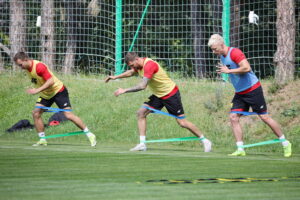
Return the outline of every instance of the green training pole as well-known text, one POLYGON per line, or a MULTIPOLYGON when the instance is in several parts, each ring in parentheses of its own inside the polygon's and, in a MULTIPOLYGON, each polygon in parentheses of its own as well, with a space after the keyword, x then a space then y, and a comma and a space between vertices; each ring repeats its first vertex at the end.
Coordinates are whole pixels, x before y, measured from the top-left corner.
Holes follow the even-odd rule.
MULTIPOLYGON (((222 25, 223 35, 224 41, 226 46, 230 46, 230 0, 223 0, 223 4, 222 21, 222 25)), ((228 80, 228 74, 226 74, 222 73, 221 75, 223 80, 227 82, 228 80)))
MULTIPOLYGON (((144 19, 148 10, 148 8, 151 2, 151 0, 148 0, 144 10, 142 14, 142 16, 139 23, 138 27, 136 31, 132 42, 128 51, 129 52, 131 52, 133 48, 135 42, 138 36, 139 31, 142 26, 144 19)), ((124 64, 122 68, 122 71, 124 71, 126 64, 124 64)))
POLYGON ((245 148, 257 146, 266 145, 271 144, 278 143, 286 141, 285 139, 273 139, 275 140, 270 140, 257 143, 251 144, 240 146, 238 147, 245 148))
POLYGON ((182 138, 173 138, 167 139, 151 140, 145 141, 145 143, 149 143, 164 142, 170 142, 185 141, 199 140, 203 140, 203 138, 200 139, 199 137, 184 137, 182 138))
POLYGON ((116 16, 115 20, 116 20, 115 24, 116 28, 115 33, 116 31, 115 42, 116 40, 115 57, 115 75, 118 75, 122 73, 123 72, 122 65, 122 0, 116 0, 116 16))
POLYGON ((82 131, 76 131, 78 132, 74 132, 59 134, 51 135, 49 136, 41 137, 41 139, 55 138, 60 137, 70 136, 75 135, 86 134, 86 132, 82 131))

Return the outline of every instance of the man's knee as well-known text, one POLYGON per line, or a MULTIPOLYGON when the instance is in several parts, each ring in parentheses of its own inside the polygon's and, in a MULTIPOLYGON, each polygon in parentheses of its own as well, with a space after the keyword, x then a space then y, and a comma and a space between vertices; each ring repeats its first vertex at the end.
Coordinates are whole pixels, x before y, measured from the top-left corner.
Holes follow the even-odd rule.
POLYGON ((231 123, 235 123, 239 122, 240 117, 239 116, 239 115, 235 113, 231 113, 229 116, 230 120, 231 123))
POLYGON ((32 111, 32 115, 34 119, 35 118, 36 120, 36 118, 40 118, 42 114, 39 110, 36 109, 32 111))
POLYGON ((146 114, 145 110, 141 109, 137 111, 136 115, 138 119, 143 118, 147 117, 146 116, 146 114))
POLYGON ((260 118, 265 122, 269 121, 271 119, 269 115, 259 115, 260 118))

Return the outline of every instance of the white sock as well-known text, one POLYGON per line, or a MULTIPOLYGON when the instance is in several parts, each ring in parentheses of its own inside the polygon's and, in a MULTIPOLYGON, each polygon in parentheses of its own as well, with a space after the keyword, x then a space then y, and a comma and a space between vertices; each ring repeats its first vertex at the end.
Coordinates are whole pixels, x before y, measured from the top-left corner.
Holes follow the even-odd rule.
POLYGON ((240 141, 236 142, 236 144, 238 148, 239 151, 244 151, 244 149, 245 148, 239 147, 244 145, 243 141, 240 141))
POLYGON ((83 131, 85 132, 87 137, 88 137, 93 135, 94 134, 90 132, 88 128, 89 127, 85 127, 83 131))
MULTIPOLYGON (((289 142, 286 140, 282 142, 283 147, 284 146, 288 146, 289 142)), ((283 135, 278 138, 281 140, 285 139, 285 136, 283 135)))
POLYGON ((37 134, 40 136, 38 137, 45 137, 45 132, 41 132, 37 134))
POLYGON ((88 127, 86 127, 82 130, 85 132, 89 132, 89 131, 88 127))
POLYGON ((204 143, 209 140, 207 139, 203 136, 202 136, 200 137, 199 137, 201 142, 204 143))
POLYGON ((144 144, 146 140, 146 136, 140 136, 140 144, 144 144))

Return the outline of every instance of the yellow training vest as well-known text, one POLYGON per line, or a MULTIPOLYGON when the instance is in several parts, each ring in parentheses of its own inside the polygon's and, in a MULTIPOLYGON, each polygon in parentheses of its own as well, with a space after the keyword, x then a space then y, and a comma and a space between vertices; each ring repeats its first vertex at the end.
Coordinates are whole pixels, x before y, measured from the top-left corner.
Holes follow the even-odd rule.
POLYGON ((153 75, 152 79, 148 82, 148 86, 155 96, 159 97, 159 98, 164 96, 168 94, 173 90, 176 85, 168 76, 164 69, 156 62, 151 59, 147 58, 145 58, 144 64, 142 69, 140 70, 138 70, 138 74, 142 77, 144 77, 144 66, 145 66, 147 62, 151 61, 155 62, 158 66, 158 71, 154 74, 153 75))
MULTIPOLYGON (((45 99, 49 99, 56 95, 61 88, 63 87, 63 83, 56 77, 54 75, 44 63, 43 63, 47 68, 50 74, 51 74, 54 81, 54 84, 48 88, 40 92, 40 96, 45 99)), ((27 71, 27 75, 28 74, 30 78, 35 80, 35 88, 39 88, 40 87, 46 82, 43 78, 36 73, 36 65, 42 62, 36 60, 32 60, 33 64, 31 72, 27 71)))

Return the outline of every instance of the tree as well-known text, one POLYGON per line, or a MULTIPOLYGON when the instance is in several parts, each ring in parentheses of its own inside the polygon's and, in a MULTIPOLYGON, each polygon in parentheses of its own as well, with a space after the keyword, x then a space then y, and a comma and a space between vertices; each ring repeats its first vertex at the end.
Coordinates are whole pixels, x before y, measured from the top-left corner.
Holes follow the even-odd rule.
MULTIPOLYGON (((26 37, 26 12, 25 14, 26 6, 25 1, 21 0, 10 0, 10 27, 9 31, 10 43, 10 52, 11 60, 17 52, 21 51, 25 51, 26 37)), ((13 70, 16 70, 17 66, 13 64, 13 70)))
POLYGON ((276 84, 283 85, 289 81, 293 80, 294 76, 295 68, 295 45, 296 31, 295 8, 295 4, 294 0, 287 0, 283 1, 281 0, 277 0, 277 19, 276 23, 277 35, 277 50, 274 57, 274 61, 276 66, 275 78, 276 84))
POLYGON ((222 18, 222 8, 223 10, 222 0, 210 0, 211 10, 212 14, 213 12, 213 17, 214 21, 213 22, 213 26, 212 24, 213 28, 214 34, 218 34, 222 35, 222 23, 218 24, 218 22, 220 22, 222 18))
POLYGON ((55 34, 54 27, 54 1, 52 0, 42 0, 41 3, 41 17, 42 21, 41 28, 41 45, 42 61, 51 69, 53 68, 54 64, 55 51, 55 47, 54 32, 55 34))
POLYGON ((205 25, 201 23, 201 12, 202 14, 201 9, 202 6, 199 0, 191 0, 191 5, 190 3, 191 10, 192 30, 193 44, 195 61, 196 77, 200 78, 204 78, 206 74, 205 62, 206 58, 205 60, 204 50, 203 50, 206 43, 205 39, 204 34, 205 25))
POLYGON ((76 21, 76 9, 81 7, 80 6, 76 4, 78 3, 76 1, 64 0, 64 6, 66 10, 66 23, 67 35, 67 39, 66 48, 67 46, 66 53, 64 63, 63 72, 66 73, 70 73, 74 67, 75 65, 75 57, 77 44, 76 29, 77 22, 76 21))
POLYGON ((4 45, 8 45, 9 43, 8 31, 9 23, 9 2, 7 1, 0 1, 0 11, 1 9, 0 18, 0 28, 1 26, 0 33, 0 74, 2 70, 4 70, 5 63, 5 59, 4 55, 7 54, 9 57, 10 55, 10 50, 4 45))
POLYGON ((230 45, 234 47, 238 47, 240 46, 239 42, 240 26, 240 0, 232 0, 231 3, 230 20, 231 18, 230 29, 230 45))

